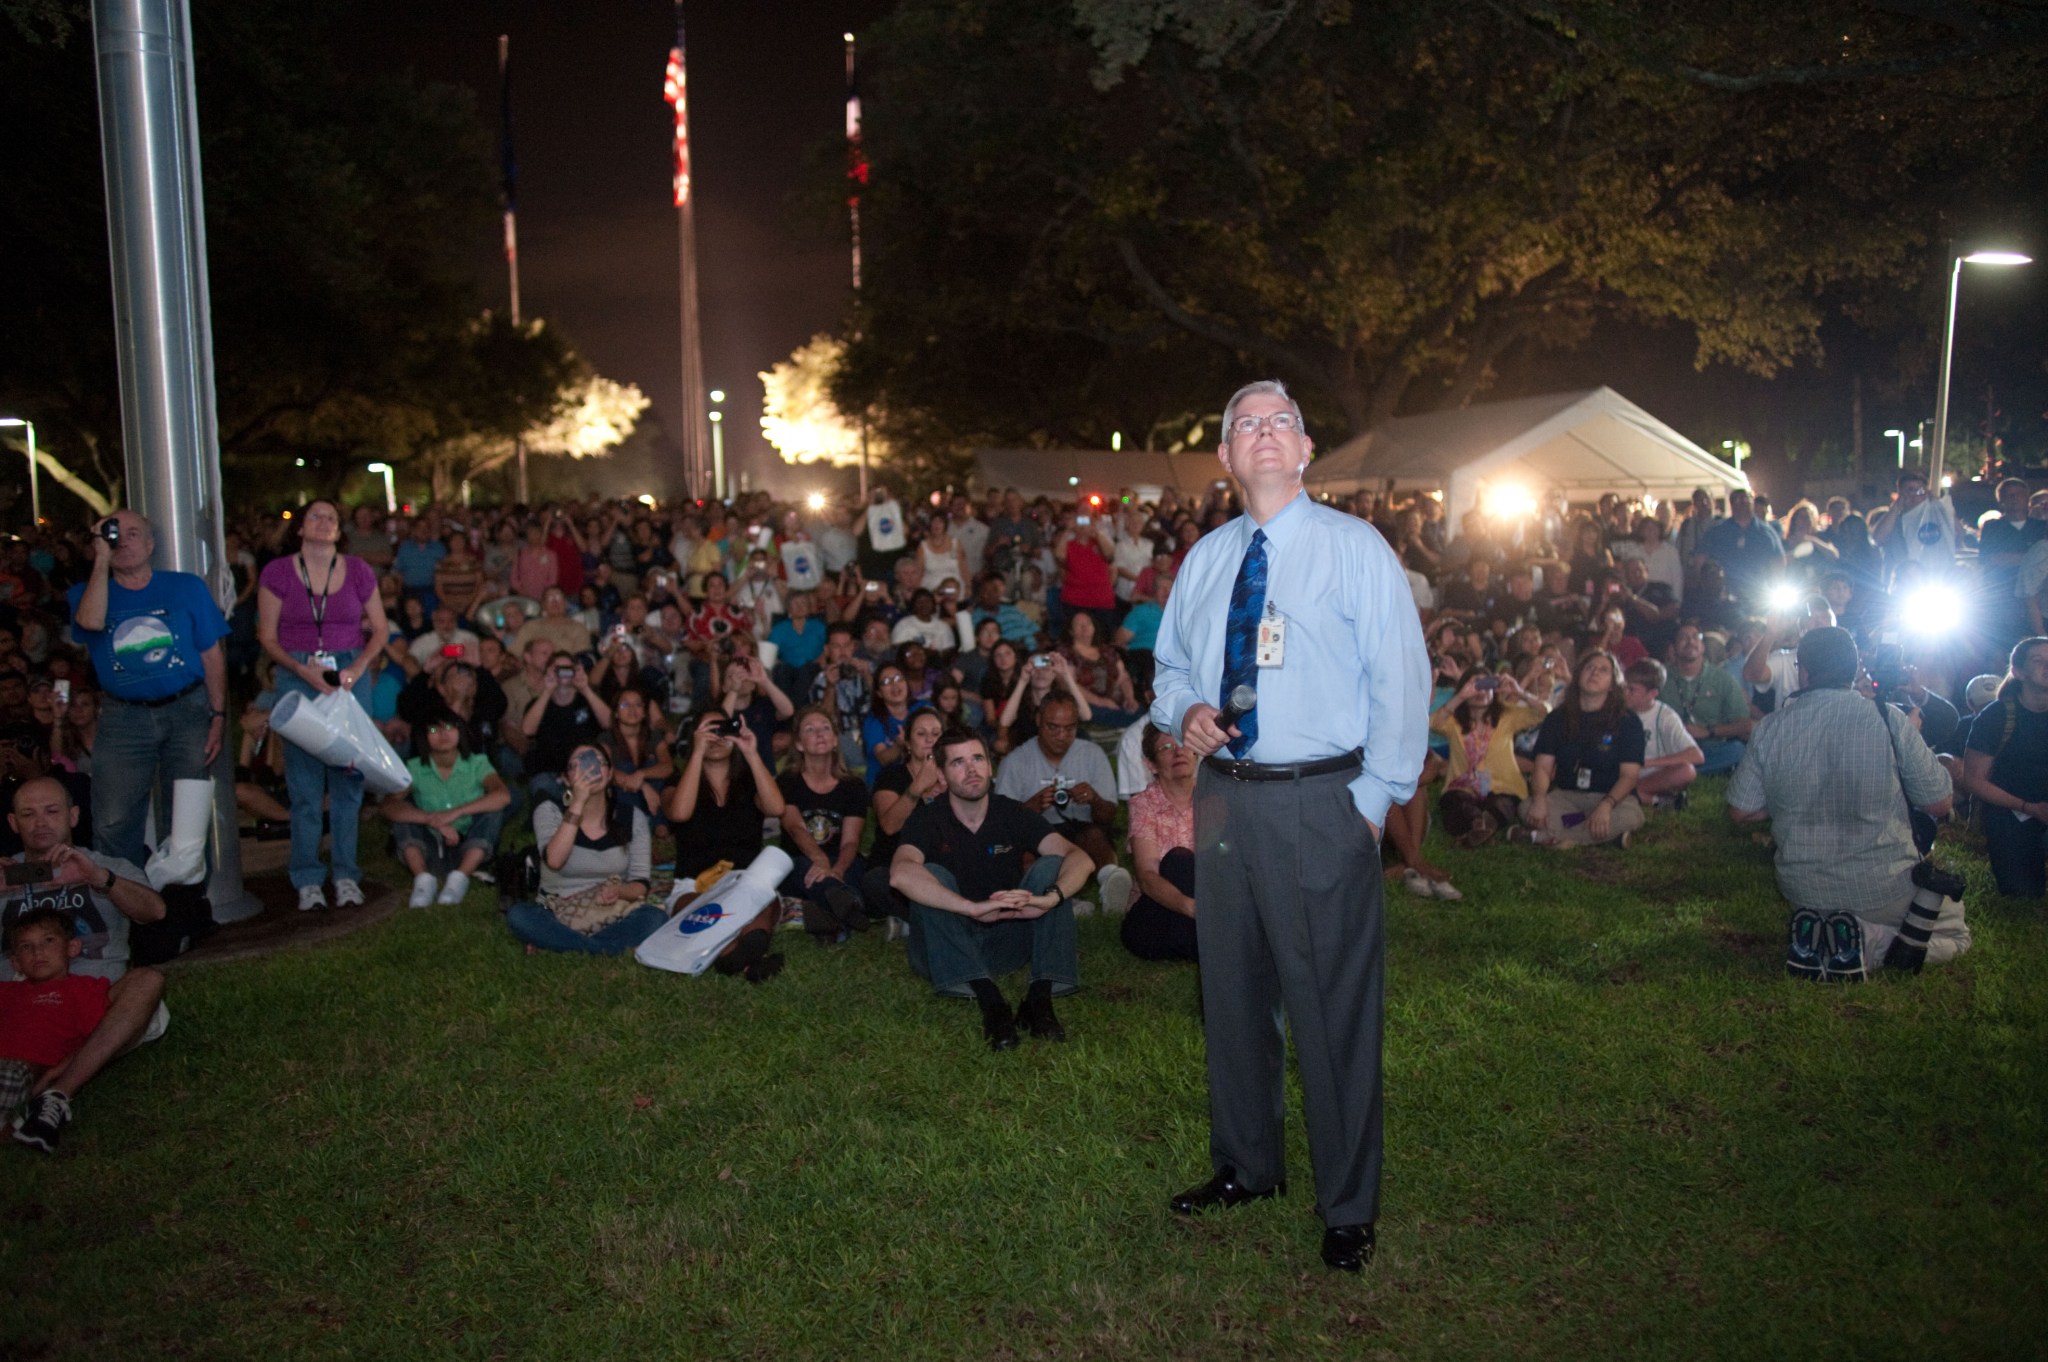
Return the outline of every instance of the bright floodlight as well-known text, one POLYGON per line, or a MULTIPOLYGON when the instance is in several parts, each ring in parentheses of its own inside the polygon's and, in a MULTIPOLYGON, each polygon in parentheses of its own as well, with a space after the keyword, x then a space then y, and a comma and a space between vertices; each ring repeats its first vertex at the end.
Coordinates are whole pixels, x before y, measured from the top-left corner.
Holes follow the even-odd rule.
POLYGON ((1780 582, 1770 587, 1766 594, 1766 601, 1769 608, 1773 613, 1785 613, 1797 611, 1805 599, 1805 593, 1797 586, 1790 583, 1780 582))
POLYGON ((1484 494, 1484 506, 1487 514, 1494 519, 1506 521, 1524 518, 1534 513, 1537 508, 1536 500, 1527 489, 1517 484, 1507 483, 1489 487, 1484 494))
POLYGON ((2002 266, 2016 266, 2032 263, 2032 257, 2016 252, 1992 251, 1978 251, 1962 257, 1965 263, 2002 266))
POLYGON ((1943 635, 1954 631, 1966 622, 1966 605, 1960 593, 1952 587, 1941 583, 1932 583, 1919 586, 1907 594, 1902 603, 1899 616, 1900 625, 1908 632, 1922 636, 1943 635))
POLYGON ((807 498, 807 505, 812 512, 820 512, 825 508, 827 499, 822 492, 811 492, 807 498))
POLYGON ((650 494, 642 494, 636 499, 639 503, 651 508, 655 506, 657 500, 650 494))

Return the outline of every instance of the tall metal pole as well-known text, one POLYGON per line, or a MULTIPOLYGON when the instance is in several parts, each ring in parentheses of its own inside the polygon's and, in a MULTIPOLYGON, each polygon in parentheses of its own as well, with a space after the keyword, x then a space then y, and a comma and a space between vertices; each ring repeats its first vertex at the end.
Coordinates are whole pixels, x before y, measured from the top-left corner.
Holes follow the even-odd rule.
MULTIPOLYGON (((848 152, 848 196, 851 254, 851 282, 855 297, 857 316, 862 283, 860 199, 869 175, 861 140, 861 107, 857 83, 856 39, 852 31, 843 34, 845 46, 845 73, 847 86, 846 133, 848 152)), ((867 412, 863 409, 860 426, 859 497, 864 505, 869 494, 869 449, 867 412)))
POLYGON ((1932 489, 1939 495, 1939 479, 1946 468, 1945 457, 1953 342, 1962 257, 1952 252, 1952 268, 1939 373, 1931 461, 1928 477, 1932 489))
MULTIPOLYGON (((193 573, 204 578, 225 611, 235 594, 225 555, 201 176, 189 9, 183 0, 92 0, 125 465, 129 503, 155 526, 160 567, 193 573)), ((243 889, 234 801, 225 797, 215 803, 213 876, 208 888, 216 920, 233 921, 261 910, 243 889)), ((213 767, 218 789, 231 790, 233 753, 223 750, 213 767)))
MULTIPOLYGON (((516 160, 514 152, 508 34, 500 34, 499 55, 501 79, 501 145, 504 246, 508 266, 510 318, 516 332, 522 324, 516 226, 516 160)), ((516 500, 524 505, 529 499, 527 451, 522 436, 515 436, 516 500)))
POLYGON ((670 55, 664 94, 675 110, 673 187, 678 220, 681 349, 682 443, 686 480, 692 497, 703 497, 707 491, 708 412, 704 387, 692 176, 687 113, 687 67, 683 0, 675 0, 676 44, 670 55))

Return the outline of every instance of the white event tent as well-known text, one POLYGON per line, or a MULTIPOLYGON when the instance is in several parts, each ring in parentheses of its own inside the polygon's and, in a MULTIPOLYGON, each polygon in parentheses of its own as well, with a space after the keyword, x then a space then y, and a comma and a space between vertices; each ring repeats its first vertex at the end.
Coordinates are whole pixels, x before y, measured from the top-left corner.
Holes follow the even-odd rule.
POLYGON ((1729 489, 1749 487, 1746 476, 1609 388, 1482 404, 1454 411, 1394 419, 1314 460, 1304 478, 1312 493, 1344 494, 1364 489, 1441 491, 1449 532, 1456 534, 1466 513, 1499 488, 1516 500, 1563 490, 1573 501, 1588 501, 1607 491, 1681 501, 1702 485, 1720 497, 1729 489))

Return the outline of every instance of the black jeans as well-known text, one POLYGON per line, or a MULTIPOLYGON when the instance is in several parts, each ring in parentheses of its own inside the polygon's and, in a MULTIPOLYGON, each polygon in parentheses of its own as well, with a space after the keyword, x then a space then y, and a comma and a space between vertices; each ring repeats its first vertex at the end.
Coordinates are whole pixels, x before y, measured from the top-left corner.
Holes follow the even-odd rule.
MULTIPOLYGON (((1121 929, 1122 944, 1134 956, 1147 960, 1198 960, 1196 919, 1166 907, 1145 894, 1130 907, 1124 918, 1121 929)), ((1175 848, 1161 858, 1160 874, 1171 885, 1189 898, 1195 898, 1195 857, 1191 848, 1175 848)))

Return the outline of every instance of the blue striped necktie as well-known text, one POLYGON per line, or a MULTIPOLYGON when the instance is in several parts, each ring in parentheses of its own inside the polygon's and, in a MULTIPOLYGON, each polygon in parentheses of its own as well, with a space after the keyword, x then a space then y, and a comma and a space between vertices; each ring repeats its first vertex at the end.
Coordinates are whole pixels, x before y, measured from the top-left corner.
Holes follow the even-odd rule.
MULTIPOLYGON (((1227 624, 1224 667, 1219 707, 1228 707, 1230 694, 1241 684, 1257 688, 1256 649, 1259 620, 1264 612, 1268 565, 1263 530, 1255 529, 1233 586, 1227 624)), ((1232 755, 1242 759, 1257 739, 1257 713, 1254 709, 1238 719, 1236 726, 1242 736, 1229 741, 1232 755)))

